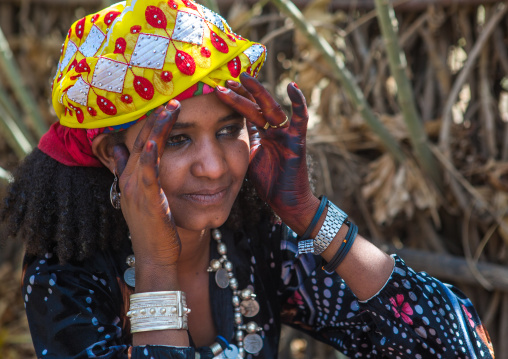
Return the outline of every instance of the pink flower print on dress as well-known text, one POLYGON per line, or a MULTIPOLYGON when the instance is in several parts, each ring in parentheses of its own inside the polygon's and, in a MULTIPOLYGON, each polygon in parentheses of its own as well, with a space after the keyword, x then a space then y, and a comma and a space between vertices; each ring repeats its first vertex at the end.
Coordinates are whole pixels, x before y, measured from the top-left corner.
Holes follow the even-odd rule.
POLYGON ((470 313, 469 312, 466 307, 462 304, 462 307, 465 313, 466 314, 469 321, 470 326, 473 328, 475 328, 475 323, 472 319, 472 314, 470 313))
POLYGON ((402 317, 403 321, 408 324, 412 325, 413 323, 412 319, 408 316, 413 315, 413 310, 407 302, 404 302, 404 295, 402 294, 398 294, 395 298, 391 297, 390 300, 396 318, 402 317))
POLYGON ((303 299, 301 295, 298 291, 295 291, 292 297, 289 298, 287 302, 290 304, 303 305, 304 303, 303 299))

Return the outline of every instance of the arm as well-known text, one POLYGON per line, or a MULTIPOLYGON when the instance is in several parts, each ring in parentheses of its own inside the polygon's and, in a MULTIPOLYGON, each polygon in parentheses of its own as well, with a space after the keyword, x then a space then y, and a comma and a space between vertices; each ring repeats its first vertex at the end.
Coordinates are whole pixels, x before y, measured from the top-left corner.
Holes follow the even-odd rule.
POLYGON ((390 357, 454 357, 470 357, 493 358, 492 345, 470 301, 460 291, 437 280, 424 273, 417 273, 407 267, 399 257, 393 256, 395 265, 388 280, 379 293, 366 301, 360 301, 350 290, 343 279, 334 274, 329 275, 320 269, 318 256, 304 255, 295 258, 296 248, 296 235, 290 231, 288 237, 282 240, 282 247, 284 254, 282 286, 280 291, 283 310, 283 318, 286 323, 305 331, 318 340, 326 342, 348 355, 358 353, 390 357))
MULTIPOLYGON (((251 145, 249 171, 249 177, 253 182, 260 197, 265 200, 284 222, 299 235, 303 234, 317 211, 320 201, 311 191, 308 178, 306 158, 306 137, 308 114, 305 98, 294 82, 288 85, 288 95, 292 103, 292 115, 290 121, 285 121, 286 115, 264 87, 255 79, 244 73, 240 77, 242 85, 232 81, 227 82, 229 89, 218 87, 216 92, 219 99, 246 117, 251 124, 251 145)), ((360 236, 355 242, 344 262, 337 270, 357 296, 362 299, 367 299, 379 291, 388 278, 393 267, 393 260, 386 254, 360 236)), ((346 226, 342 226, 327 250, 321 254, 327 262, 332 258, 347 232, 346 226)), ((313 239, 326 218, 326 209, 311 234, 313 239)))
POLYGON ((124 331, 121 318, 122 318, 123 299, 112 264, 112 258, 106 253, 99 253, 81 265, 59 264, 57 258, 48 252, 44 257, 31 259, 25 263, 25 271, 23 279, 22 292, 25 302, 27 316, 36 354, 40 358, 88 358, 94 356, 101 358, 129 358, 145 358, 145 350, 155 358, 194 358, 194 350, 190 348, 160 347, 156 346, 146 347, 132 347, 129 333, 124 331))
MULTIPOLYGON (((130 231, 134 253, 136 257, 136 293, 142 293, 164 291, 178 291, 180 288, 177 277, 177 262, 181 250, 180 241, 169 205, 165 194, 161 187, 159 177, 159 163, 164 150, 165 144, 180 111, 180 105, 178 101, 172 100, 164 107, 160 106, 146 119, 130 151, 123 145, 118 145, 113 148, 113 158, 106 156, 106 164, 113 165, 112 171, 117 171, 120 175, 119 185, 122 194, 121 203, 121 209, 130 231)), ((188 332, 184 329, 167 329, 137 332, 133 334, 133 345, 164 345, 189 346, 188 332)), ((106 148, 102 153, 110 153, 106 148)))
MULTIPOLYGON (((245 74, 241 74, 242 86, 227 82, 230 89, 218 88, 218 97, 247 118, 254 126, 252 133, 249 173, 258 193, 272 208, 290 228, 299 235, 303 234, 310 223, 319 206, 319 201, 311 192, 308 179, 306 160, 305 141, 308 116, 305 100, 302 93, 294 83, 288 85, 288 94, 292 104, 292 117, 289 123, 280 107, 258 81, 245 74)), ((372 299, 368 301, 372 315, 384 318, 399 318, 398 324, 402 324, 404 316, 391 308, 396 309, 401 297, 386 290, 402 289, 401 282, 395 283, 393 274, 394 262, 392 258, 363 238, 358 237, 345 259, 337 268, 335 273, 360 301, 366 301, 374 296, 382 298, 378 293, 382 290, 393 295, 389 297, 385 296, 380 305, 373 305, 376 301, 372 299)), ((328 247, 321 255, 327 261, 331 260, 346 235, 347 227, 343 225, 335 235, 328 247)), ((442 334, 460 325, 446 320, 435 329, 442 334)), ((314 238, 324 222, 327 213, 325 209, 310 237, 314 238)), ((451 307, 450 303, 455 301, 456 295, 448 295, 446 301, 443 293, 439 292, 438 300, 451 307)), ((462 340, 473 341, 475 335, 470 331, 462 330, 462 340)), ((390 339, 398 334, 385 328, 381 331, 390 339)), ((446 313, 458 319, 458 312, 452 313, 447 307, 446 313)), ((415 284, 424 299, 424 287, 415 284)), ((360 324, 366 324, 367 318, 358 318, 360 324)), ((355 299, 354 304, 360 306, 359 301, 355 299)), ((412 288, 411 293, 415 294, 417 289, 412 288)), ((330 324, 338 324, 334 319, 330 324)), ((412 334, 413 342, 417 339, 412 334)), ((378 330, 383 326, 379 323, 378 330)))

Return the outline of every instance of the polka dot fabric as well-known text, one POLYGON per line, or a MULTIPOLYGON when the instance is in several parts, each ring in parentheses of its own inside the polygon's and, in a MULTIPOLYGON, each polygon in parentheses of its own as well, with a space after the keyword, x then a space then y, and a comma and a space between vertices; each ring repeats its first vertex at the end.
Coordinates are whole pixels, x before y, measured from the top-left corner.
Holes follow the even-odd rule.
MULTIPOLYGON (((329 344, 351 358, 493 358, 491 343, 470 301, 459 291, 423 273, 416 273, 395 255, 393 273, 381 291, 367 301, 359 302, 341 278, 335 274, 327 275, 321 268, 320 257, 309 255, 295 256, 297 249, 296 235, 281 224, 266 221, 263 225, 234 232, 225 228, 221 229, 240 287, 254 289, 260 306, 260 312, 253 318, 263 329, 260 334, 264 342, 263 350, 256 357, 248 353, 247 358, 277 358, 281 324, 285 323, 329 344)), ((130 242, 126 241, 120 250, 113 252, 100 252, 85 262, 61 264, 50 252, 39 258, 25 258, 25 271, 22 290, 37 358, 194 358, 194 347, 180 348, 168 346, 133 347, 129 332, 124 297, 130 293, 122 278, 126 256, 132 253, 130 242)), ((210 292, 213 320, 218 333, 234 344, 233 308, 222 303, 231 303, 231 289, 219 289, 210 273, 210 292)), ((211 258, 218 258, 217 247, 211 244, 211 258)))
POLYGON ((296 235, 290 231, 286 241, 282 241, 283 252, 287 255, 287 260, 283 262, 283 287, 281 291, 284 301, 282 313, 284 322, 308 332, 312 336, 329 343, 348 356, 358 358, 493 358, 493 352, 491 343, 470 301, 457 289, 443 283, 423 272, 417 273, 405 265, 402 259, 394 255, 394 268, 391 276, 381 291, 375 296, 364 302, 359 302, 338 275, 328 275, 320 269, 320 258, 308 255, 293 259, 296 252, 296 235))
POLYGON ((92 129, 116 126, 134 121, 152 109, 167 102, 198 82, 202 82, 214 88, 218 85, 224 85, 226 80, 237 80, 242 71, 256 77, 265 60, 266 50, 263 45, 249 41, 234 33, 223 18, 209 9, 190 0, 161 1, 157 0, 132 1, 128 0, 82 18, 73 24, 62 47, 62 52, 52 87, 52 103, 61 124, 67 127, 92 129))

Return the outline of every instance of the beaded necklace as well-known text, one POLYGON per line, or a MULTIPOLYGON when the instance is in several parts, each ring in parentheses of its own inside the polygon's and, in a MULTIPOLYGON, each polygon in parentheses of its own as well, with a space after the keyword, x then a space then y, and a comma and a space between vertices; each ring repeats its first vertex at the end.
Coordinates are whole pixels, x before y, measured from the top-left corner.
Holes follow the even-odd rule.
MULTIPOLYGON (((222 242, 222 233, 217 228, 211 231, 212 238, 217 242, 217 250, 220 256, 220 259, 211 259, 207 272, 215 272, 215 281, 218 286, 223 289, 230 287, 233 293, 232 302, 234 311, 235 331, 235 338, 237 345, 226 342, 228 341, 219 335, 216 339, 217 341, 208 347, 198 348, 196 352, 196 359, 206 359, 215 357, 233 359, 244 358, 246 353, 255 354, 261 351, 263 344, 263 340, 258 333, 263 330, 254 321, 244 322, 244 318, 248 318, 253 317, 258 314, 260 307, 252 290, 248 288, 242 290, 238 290, 238 280, 234 277, 233 264, 227 257, 227 248, 226 244, 222 242)), ((130 287, 135 287, 135 255, 129 255, 126 260, 129 267, 124 273, 124 280, 130 287)))

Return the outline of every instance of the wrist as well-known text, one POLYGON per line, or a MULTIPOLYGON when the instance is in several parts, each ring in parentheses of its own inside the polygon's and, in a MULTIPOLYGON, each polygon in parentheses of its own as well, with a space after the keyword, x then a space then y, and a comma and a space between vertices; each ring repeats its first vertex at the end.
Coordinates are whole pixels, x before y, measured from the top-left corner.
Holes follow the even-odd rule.
POLYGON ((139 261, 136 258, 136 293, 160 291, 175 291, 180 290, 180 285, 178 279, 178 273, 176 264, 171 264, 167 265, 158 263, 139 261))
MULTIPOLYGON (((297 205, 292 208, 291 212, 285 211, 285 215, 279 215, 284 223, 292 229, 296 233, 300 236, 303 235, 311 223, 319 207, 321 201, 311 193, 299 201, 297 205)), ((319 222, 315 227, 319 229, 319 222)))

